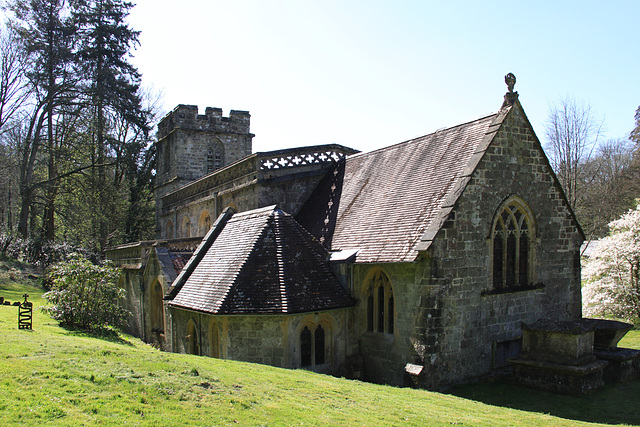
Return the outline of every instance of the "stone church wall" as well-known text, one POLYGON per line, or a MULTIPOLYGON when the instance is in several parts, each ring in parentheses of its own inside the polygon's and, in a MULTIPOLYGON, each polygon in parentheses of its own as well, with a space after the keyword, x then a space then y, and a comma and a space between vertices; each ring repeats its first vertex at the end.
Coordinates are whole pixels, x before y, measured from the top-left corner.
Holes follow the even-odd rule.
POLYGON ((328 373, 337 373, 342 370, 346 359, 345 335, 348 310, 344 309, 312 314, 276 315, 234 315, 218 316, 188 311, 170 307, 167 312, 171 321, 172 351, 182 353, 190 353, 195 350, 195 354, 288 368, 300 368, 300 332, 305 325, 312 327, 322 323, 330 336, 326 347, 327 363, 307 369, 328 373), (197 334, 197 345, 195 349, 191 341, 193 333, 197 334), (189 329, 190 321, 195 328, 189 329))
POLYGON ((422 363, 417 354, 424 351, 422 336, 416 338, 416 326, 418 311, 413 308, 416 304, 425 302, 428 279, 428 264, 424 262, 411 263, 384 264, 370 265, 355 265, 353 279, 354 286, 353 293, 357 302, 354 312, 354 320, 350 321, 351 346, 348 351, 350 355, 361 354, 364 366, 364 379, 373 382, 401 386, 406 384, 404 371, 407 363, 422 363), (394 334, 367 331, 367 300, 365 294, 365 288, 372 273, 380 270, 386 274, 393 289, 395 305, 394 320, 394 334))
POLYGON ((198 236, 204 236, 202 218, 208 216, 212 224, 217 217, 226 207, 231 206, 239 212, 250 210, 271 205, 276 205, 285 212, 295 216, 326 173, 335 168, 335 162, 356 151, 336 145, 305 147, 254 154, 213 174, 200 178, 181 189, 159 198, 156 206, 159 238, 178 238, 198 236), (273 167, 274 164, 285 166, 273 167), (265 165, 271 165, 271 169, 265 165))
POLYGON ((134 336, 143 337, 143 315, 142 308, 144 303, 142 293, 140 292, 141 276, 141 271, 134 269, 125 269, 121 278, 120 287, 124 288, 127 296, 123 304, 125 308, 131 313, 128 320, 128 324, 124 331, 134 336))
POLYGON ((442 309, 433 313, 441 317, 434 327, 443 331, 426 359, 425 386, 432 387, 487 373, 494 367, 499 351, 512 351, 521 335, 521 322, 531 323, 541 318, 564 320, 580 318, 581 308, 579 249, 582 239, 548 164, 522 110, 516 105, 509 114, 475 171, 444 226, 431 244, 433 304, 442 309), (533 289, 492 294, 492 252, 491 229, 497 210, 505 199, 514 195, 521 197, 532 209, 535 228, 530 258, 534 266, 533 289))
POLYGON ((198 114, 198 107, 193 105, 179 105, 164 117, 158 125, 157 145, 156 207, 159 215, 162 210, 162 196, 227 165, 235 162, 251 154, 253 134, 250 133, 250 114, 245 111, 230 110, 229 117, 223 117, 221 108, 206 107, 204 115, 198 114))

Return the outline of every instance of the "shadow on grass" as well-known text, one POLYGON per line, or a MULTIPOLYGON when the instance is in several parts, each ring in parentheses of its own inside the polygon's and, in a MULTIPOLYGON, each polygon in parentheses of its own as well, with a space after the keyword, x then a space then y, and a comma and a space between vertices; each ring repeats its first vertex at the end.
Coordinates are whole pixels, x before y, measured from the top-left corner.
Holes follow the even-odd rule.
POLYGON ((547 414, 557 417, 572 420, 608 424, 619 424, 640 425, 640 405, 638 405, 638 396, 640 396, 640 379, 623 384, 605 387, 585 396, 575 397, 531 389, 512 384, 507 378, 490 382, 484 382, 456 387, 448 392, 452 395, 484 403, 489 405, 547 414))
POLYGON ((83 337, 94 338, 115 343, 132 347, 135 346, 130 342, 120 336, 119 332, 113 329, 103 328, 104 329, 86 330, 66 325, 59 325, 67 331, 67 335, 77 337, 83 337))

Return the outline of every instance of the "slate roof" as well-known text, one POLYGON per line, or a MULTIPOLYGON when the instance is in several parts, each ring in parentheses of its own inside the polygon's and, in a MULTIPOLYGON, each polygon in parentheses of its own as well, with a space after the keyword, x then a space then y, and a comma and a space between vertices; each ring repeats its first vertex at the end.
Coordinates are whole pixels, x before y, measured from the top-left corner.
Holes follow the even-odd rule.
POLYGON ((327 251, 289 215, 274 206, 236 214, 223 213, 176 281, 168 293, 169 305, 212 314, 278 314, 308 312, 352 306, 353 302, 330 270, 327 251))
POLYGON ((342 165, 324 179, 298 215, 297 220, 331 250, 358 249, 357 262, 373 263, 414 261, 419 251, 426 249, 442 224, 488 144, 511 107, 505 107, 495 114, 382 149, 349 157, 342 165))

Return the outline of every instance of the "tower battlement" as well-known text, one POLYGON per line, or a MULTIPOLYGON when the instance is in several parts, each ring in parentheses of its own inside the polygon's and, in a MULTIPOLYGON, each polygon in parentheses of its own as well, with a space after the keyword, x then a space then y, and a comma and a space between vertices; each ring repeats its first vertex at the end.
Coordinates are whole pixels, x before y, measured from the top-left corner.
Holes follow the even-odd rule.
POLYGON ((223 110, 220 108, 206 107, 204 115, 198 113, 198 106, 192 105, 181 104, 176 107, 161 120, 158 125, 157 139, 160 140, 177 128, 194 131, 200 131, 216 133, 223 133, 246 134, 250 134, 250 116, 249 111, 231 110, 228 117, 223 117, 223 110))

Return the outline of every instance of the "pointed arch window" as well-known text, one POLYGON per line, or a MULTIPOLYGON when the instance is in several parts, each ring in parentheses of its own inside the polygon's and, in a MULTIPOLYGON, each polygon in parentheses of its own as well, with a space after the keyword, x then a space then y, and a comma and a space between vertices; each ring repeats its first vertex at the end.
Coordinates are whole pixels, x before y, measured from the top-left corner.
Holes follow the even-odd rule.
POLYGON ((532 280, 532 248, 533 226, 533 216, 523 201, 513 196, 505 202, 494 218, 492 229, 492 266, 493 288, 497 290, 505 290, 530 287, 532 280))
POLYGON ((221 168, 224 162, 224 157, 222 145, 218 142, 213 148, 209 147, 207 151, 206 162, 206 173, 210 173, 221 168))
POLYGON ((214 167, 214 155, 213 151, 210 147, 207 152, 207 168, 206 172, 209 173, 213 172, 215 170, 214 167))
POLYGON ((304 368, 311 368, 316 366, 323 365, 328 362, 328 354, 329 350, 328 346, 330 334, 330 330, 327 324, 320 323, 315 324, 307 322, 300 333, 300 366, 304 368))
POLYGON ((368 332, 376 332, 390 334, 394 334, 395 330, 395 308, 393 288, 388 277, 382 270, 378 270, 371 277, 366 284, 364 293, 367 303, 366 323, 368 332))

